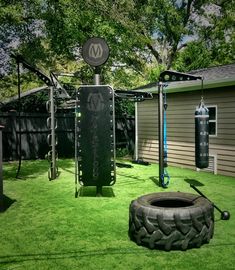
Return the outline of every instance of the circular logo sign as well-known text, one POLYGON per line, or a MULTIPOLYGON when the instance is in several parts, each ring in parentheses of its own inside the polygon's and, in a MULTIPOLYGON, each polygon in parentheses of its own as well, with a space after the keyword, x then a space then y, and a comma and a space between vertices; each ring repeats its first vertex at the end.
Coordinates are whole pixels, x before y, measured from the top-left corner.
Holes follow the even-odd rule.
POLYGON ((83 46, 82 51, 82 55, 86 63, 92 66, 99 66, 103 64, 108 60, 109 54, 109 48, 105 40, 101 38, 89 38, 91 39, 87 40, 83 46))

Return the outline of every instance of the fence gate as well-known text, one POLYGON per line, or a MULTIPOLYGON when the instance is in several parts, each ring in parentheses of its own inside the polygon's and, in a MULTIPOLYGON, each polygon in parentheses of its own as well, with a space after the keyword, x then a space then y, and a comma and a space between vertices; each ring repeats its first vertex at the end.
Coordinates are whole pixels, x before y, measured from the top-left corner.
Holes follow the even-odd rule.
POLYGON ((75 126, 75 145, 76 181, 85 186, 94 186, 99 187, 113 185, 116 179, 115 168, 115 150, 114 99, 114 92, 112 88, 108 86, 98 85, 92 86, 84 86, 80 87, 77 93, 76 117, 75 126))

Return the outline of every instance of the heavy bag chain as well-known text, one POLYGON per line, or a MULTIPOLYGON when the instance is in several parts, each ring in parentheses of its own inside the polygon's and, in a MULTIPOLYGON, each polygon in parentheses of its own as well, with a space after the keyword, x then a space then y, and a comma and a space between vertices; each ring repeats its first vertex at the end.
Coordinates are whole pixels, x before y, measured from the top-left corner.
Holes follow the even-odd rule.
MULTIPOLYGON (((47 142, 50 148, 50 149, 46 155, 46 158, 50 164, 50 166, 48 170, 48 176, 49 180, 53 180, 54 178, 58 176, 58 168, 57 164, 54 164, 53 159, 53 135, 52 131, 53 127, 52 122, 53 121, 51 111, 53 106, 54 114, 57 110, 57 106, 53 104, 54 105, 51 104, 51 100, 48 100, 46 103, 46 109, 49 114, 50 114, 48 118, 47 119, 47 127, 50 132, 47 137, 47 142), (55 169, 54 167, 55 165, 55 169)), ((56 147, 58 144, 58 140, 56 135, 54 135, 55 136, 54 143, 56 147)), ((54 129, 57 129, 57 119, 54 118, 54 129)), ((55 159, 57 162, 58 157, 58 153, 55 149, 55 159)))

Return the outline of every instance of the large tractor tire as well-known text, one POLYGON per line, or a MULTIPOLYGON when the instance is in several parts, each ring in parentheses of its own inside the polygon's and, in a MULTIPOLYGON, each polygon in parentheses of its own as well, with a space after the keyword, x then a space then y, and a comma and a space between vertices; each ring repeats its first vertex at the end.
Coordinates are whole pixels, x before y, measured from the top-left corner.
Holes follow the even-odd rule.
POLYGON ((198 247, 205 243, 208 243, 213 236, 214 228, 214 208, 211 202, 203 197, 196 195, 187 193, 175 192, 162 192, 160 193, 154 193, 142 196, 131 202, 129 213, 129 237, 139 245, 147 246, 152 249, 163 249, 168 251, 175 249, 185 250, 189 248, 198 247))

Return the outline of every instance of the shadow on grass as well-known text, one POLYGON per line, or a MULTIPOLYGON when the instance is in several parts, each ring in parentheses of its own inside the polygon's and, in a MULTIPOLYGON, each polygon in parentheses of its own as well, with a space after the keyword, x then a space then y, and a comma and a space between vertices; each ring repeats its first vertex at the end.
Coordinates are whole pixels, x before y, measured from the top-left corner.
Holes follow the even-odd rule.
POLYGON ((18 162, 14 162, 6 163, 3 164, 3 173, 4 181, 12 181, 25 180, 36 178, 47 172, 49 167, 49 163, 45 160, 35 160, 31 161, 22 161, 18 179, 17 177, 16 179, 16 174, 18 167, 18 162))
POLYGON ((75 174, 75 161, 70 159, 62 159, 64 160, 59 160, 58 163, 59 168, 60 168, 65 171, 72 174, 75 174))
POLYGON ((60 169, 61 168, 65 171, 71 174, 75 175, 75 171, 65 168, 62 168, 60 165, 60 169))
MULTIPOLYGON (((154 254, 152 250, 150 250, 147 248, 142 249, 130 248, 131 249, 126 248, 122 249, 118 248, 117 249, 113 248, 107 248, 109 249, 99 250, 91 250, 86 251, 82 250, 53 253, 44 253, 26 254, 8 255, 4 256, 0 256, 0 265, 7 265, 21 262, 40 261, 57 260, 61 260, 71 258, 78 258, 98 256, 122 255, 131 254, 136 254, 137 256, 140 254, 144 254, 149 255, 150 253, 154 254)), ((231 247, 235 247, 235 243, 223 243, 221 244, 207 244, 203 246, 206 248, 216 248, 226 246, 231 247)), ((160 250, 156 250, 160 253, 165 253, 165 251, 160 250)))
POLYGON ((122 184, 119 180, 119 186, 122 185, 136 183, 137 181, 140 182, 144 182, 147 180, 142 177, 137 176, 132 174, 124 173, 117 172, 117 175, 120 176, 125 177, 125 179, 127 179, 125 183, 123 181, 122 184), (133 180, 135 181, 130 181, 133 180))
POLYGON ((17 201, 14 199, 12 199, 5 195, 3 195, 3 200, 4 201, 0 202, 0 212, 4 212, 15 202, 17 201))
MULTIPOLYGON (((31 179, 35 179, 41 176, 42 175, 46 174, 46 177, 50 165, 48 161, 46 160, 23 160, 21 166, 19 176, 20 177, 16 178, 16 174, 18 167, 18 162, 12 162, 4 163, 3 166, 3 173, 4 181, 16 181, 20 180, 22 181, 31 179)), ((59 160, 58 160, 57 164, 59 168, 59 174, 61 173, 60 170, 61 169, 73 174, 75 173, 69 168, 74 167, 74 163, 72 160, 63 159, 59 160)))
POLYGON ((195 179, 185 178, 184 181, 191 185, 198 186, 204 186, 204 184, 195 179))
POLYGON ((112 187, 102 187, 102 194, 97 193, 97 188, 94 186, 83 186, 78 189, 80 190, 75 191, 75 195, 76 199, 78 197, 115 197, 115 195, 113 191, 112 187))
POLYGON ((120 162, 116 162, 116 166, 120 168, 132 168, 134 167, 130 164, 120 162))
POLYGON ((159 185, 159 181, 158 177, 154 176, 152 176, 148 178, 153 181, 153 183, 157 185, 158 187, 159 185))
MULTIPOLYGON (((69 165, 66 165, 66 162, 61 164, 60 163, 60 168, 69 173, 74 174, 75 174, 75 173, 75 168, 74 169, 74 170, 68 169, 68 166, 70 169, 72 165, 70 164, 72 163, 67 163, 69 165)), ((128 168, 133 168, 133 166, 129 164, 117 162, 116 165, 117 167, 121 168, 125 168, 130 169, 128 168)), ((75 167, 75 165, 73 163, 73 167, 75 167)))
MULTIPOLYGON (((204 184, 195 179, 185 178, 185 176, 178 176, 170 175, 170 181, 172 178, 175 182, 176 178, 178 180, 184 179, 183 180, 189 184, 191 184, 195 186, 204 186, 204 184)), ((148 178, 153 181, 154 184, 159 185, 159 177, 155 176, 152 176, 148 178)))
POLYGON ((0 265, 7 265, 21 262, 40 261, 54 260, 72 258, 80 258, 84 257, 113 255, 128 254, 132 254, 147 253, 148 251, 147 249, 140 251, 142 250, 136 249, 125 249, 121 250, 120 248, 116 249, 98 250, 90 251, 86 251, 82 250, 53 253, 47 253, 23 254, 4 256, 0 256, 0 265))

